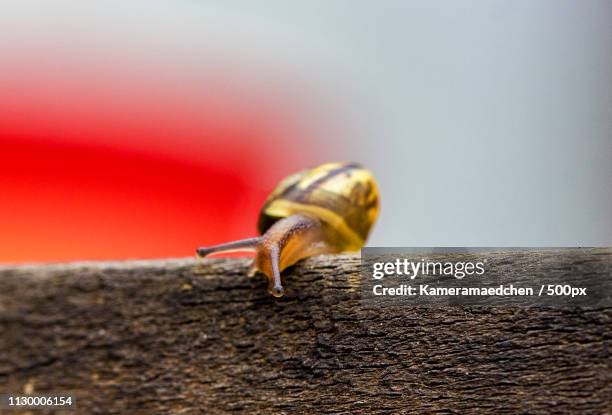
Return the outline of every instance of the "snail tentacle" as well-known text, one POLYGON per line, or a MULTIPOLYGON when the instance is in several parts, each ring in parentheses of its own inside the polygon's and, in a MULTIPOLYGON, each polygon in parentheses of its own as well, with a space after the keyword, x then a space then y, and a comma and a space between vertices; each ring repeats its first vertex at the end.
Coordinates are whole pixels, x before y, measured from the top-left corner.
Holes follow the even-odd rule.
POLYGON ((220 244, 208 247, 201 247, 196 250, 196 254, 200 257, 205 257, 211 254, 220 253, 225 253, 239 251, 254 251, 261 240, 261 237, 254 237, 241 240, 220 244))

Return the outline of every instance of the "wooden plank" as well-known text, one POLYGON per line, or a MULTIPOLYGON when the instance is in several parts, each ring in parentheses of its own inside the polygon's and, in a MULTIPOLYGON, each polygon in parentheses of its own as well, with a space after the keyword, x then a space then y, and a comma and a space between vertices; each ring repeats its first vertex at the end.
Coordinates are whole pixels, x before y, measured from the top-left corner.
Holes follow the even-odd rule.
MULTIPOLYGON (((425 307, 395 303, 379 308, 360 301, 360 261, 357 255, 313 257, 290 270, 284 278, 288 296, 277 300, 267 293, 264 278, 245 278, 248 261, 239 259, 146 261, 89 263, 0 268, 0 351, 0 392, 71 392, 77 396, 78 413, 318 413, 323 412, 346 413, 448 412, 467 413, 603 413, 612 411, 612 383, 610 349, 612 338, 612 308, 571 309, 504 307, 425 307)), ((589 250, 582 258, 603 279, 610 279, 611 248, 589 250)), ((528 264, 542 261, 542 253, 507 252, 503 262, 490 260, 490 264, 528 264)), ((561 275, 574 273, 573 264, 561 261, 555 272, 561 275)), ((549 259, 567 254, 553 249, 543 254, 549 259)))

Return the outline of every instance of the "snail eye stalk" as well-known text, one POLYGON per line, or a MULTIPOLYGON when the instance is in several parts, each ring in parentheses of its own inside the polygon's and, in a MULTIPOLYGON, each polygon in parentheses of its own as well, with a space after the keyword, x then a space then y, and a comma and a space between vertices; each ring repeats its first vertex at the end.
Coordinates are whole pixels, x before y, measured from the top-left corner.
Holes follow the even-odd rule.
POLYGON ((284 289, 282 285, 281 279, 279 262, 280 260, 280 255, 278 246, 275 245, 269 249, 269 254, 272 271, 272 278, 270 281, 269 291, 273 296, 278 297, 282 297, 284 294, 284 289))
POLYGON ((221 244, 215 245, 208 247, 201 247, 196 250, 197 257, 205 257, 211 254, 222 253, 226 253, 240 251, 254 251, 261 240, 261 237, 255 237, 221 244))

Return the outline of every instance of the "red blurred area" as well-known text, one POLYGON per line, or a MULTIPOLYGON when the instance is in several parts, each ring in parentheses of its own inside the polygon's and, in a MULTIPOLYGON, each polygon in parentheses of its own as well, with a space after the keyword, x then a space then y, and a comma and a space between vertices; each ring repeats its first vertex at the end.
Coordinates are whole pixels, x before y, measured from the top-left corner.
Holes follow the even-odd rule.
POLYGON ((0 262, 16 262, 185 256, 193 255, 195 247, 254 235, 258 211, 269 190, 281 176, 305 165, 308 155, 303 143, 297 151, 291 151, 291 138, 298 136, 287 128, 287 107, 255 100, 203 83, 138 81, 134 78, 92 82, 84 77, 49 74, 45 71, 21 73, 14 68, 0 76, 3 98, 0 103, 0 262), (280 174, 269 174, 270 165, 280 174))
POLYGON ((159 154, 147 154, 92 145, 64 144, 24 140, 2 140, 2 174, 0 181, 2 200, 0 207, 0 261, 32 261, 142 257, 184 256, 192 254, 196 246, 251 235, 258 208, 266 194, 251 187, 238 168, 233 172, 222 171, 215 167, 165 157, 159 154))

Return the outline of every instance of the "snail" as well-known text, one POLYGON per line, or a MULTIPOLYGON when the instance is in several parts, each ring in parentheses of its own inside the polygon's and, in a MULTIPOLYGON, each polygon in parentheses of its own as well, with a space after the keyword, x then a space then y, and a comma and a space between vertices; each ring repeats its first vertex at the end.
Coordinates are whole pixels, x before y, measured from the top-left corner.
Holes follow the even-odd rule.
POLYGON ((379 209, 379 199, 378 188, 371 172, 356 163, 328 163, 296 173, 281 181, 267 198, 260 212, 257 226, 260 236, 212 246, 198 248, 196 252, 198 257, 202 258, 215 253, 238 251, 255 251, 255 257, 247 275, 254 276, 258 271, 266 274, 269 284, 269 292, 276 297, 283 296, 284 290, 281 280, 281 271, 303 259, 314 255, 358 250, 364 245, 371 228, 377 218, 379 209))

